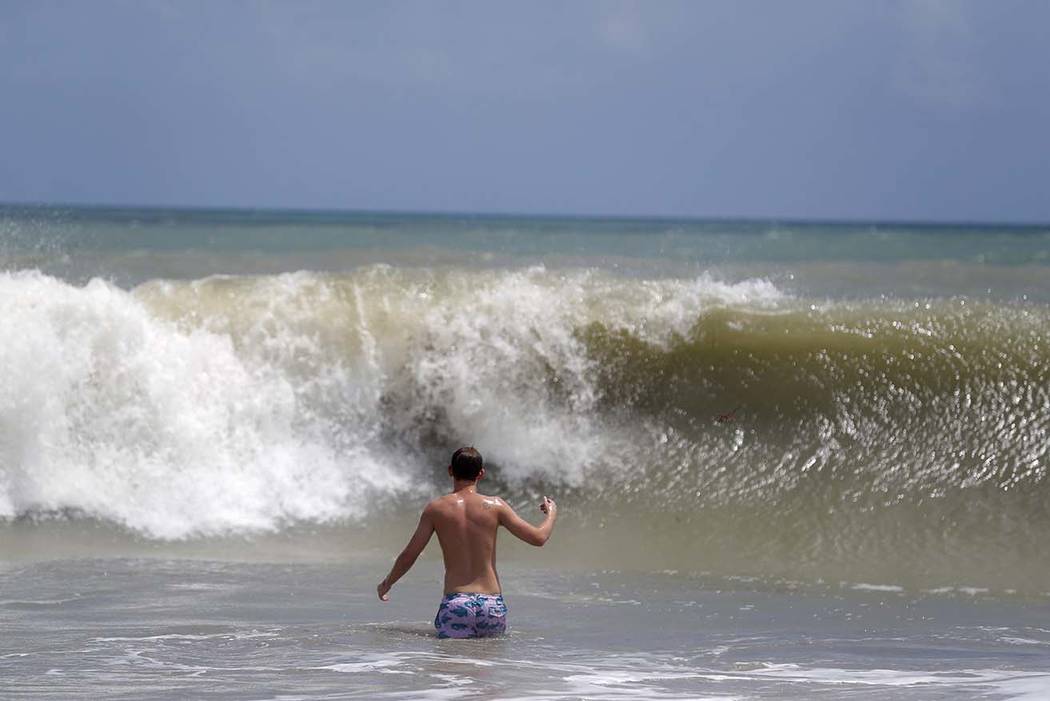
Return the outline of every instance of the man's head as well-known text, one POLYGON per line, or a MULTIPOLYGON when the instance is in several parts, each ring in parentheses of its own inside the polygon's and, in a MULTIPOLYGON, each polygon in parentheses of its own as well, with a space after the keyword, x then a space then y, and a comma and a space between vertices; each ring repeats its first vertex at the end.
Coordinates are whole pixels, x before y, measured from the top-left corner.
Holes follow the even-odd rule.
POLYGON ((456 480, 473 481, 478 480, 484 471, 484 467, 482 455, 473 447, 463 447, 455 451, 452 456, 449 471, 456 480))

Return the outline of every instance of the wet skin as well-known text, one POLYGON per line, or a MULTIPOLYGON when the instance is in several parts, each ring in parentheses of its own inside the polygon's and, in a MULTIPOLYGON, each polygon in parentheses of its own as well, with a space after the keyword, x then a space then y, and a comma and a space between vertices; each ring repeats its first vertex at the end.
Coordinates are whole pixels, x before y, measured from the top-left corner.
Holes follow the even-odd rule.
POLYGON ((417 529, 404 549, 398 556, 390 573, 377 587, 379 598, 386 602, 389 598, 388 593, 393 584, 410 569, 435 532, 442 550, 445 568, 444 593, 458 592, 496 594, 503 592, 496 569, 496 544, 498 527, 503 526, 519 539, 536 546, 541 546, 549 539, 557 514, 557 508, 553 500, 545 497, 539 508, 546 516, 540 526, 534 526, 520 517, 500 498, 477 493, 477 484, 486 474, 483 469, 475 481, 453 479, 453 492, 433 499, 422 511, 417 529))

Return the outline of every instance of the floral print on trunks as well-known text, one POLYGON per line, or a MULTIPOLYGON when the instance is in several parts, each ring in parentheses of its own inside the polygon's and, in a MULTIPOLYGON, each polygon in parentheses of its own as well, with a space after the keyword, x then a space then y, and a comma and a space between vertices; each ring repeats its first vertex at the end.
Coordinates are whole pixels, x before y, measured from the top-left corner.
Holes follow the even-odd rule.
POLYGON ((506 629, 507 608, 501 594, 486 594, 454 592, 445 595, 440 604, 434 623, 438 638, 466 638, 494 636, 503 634, 506 629))

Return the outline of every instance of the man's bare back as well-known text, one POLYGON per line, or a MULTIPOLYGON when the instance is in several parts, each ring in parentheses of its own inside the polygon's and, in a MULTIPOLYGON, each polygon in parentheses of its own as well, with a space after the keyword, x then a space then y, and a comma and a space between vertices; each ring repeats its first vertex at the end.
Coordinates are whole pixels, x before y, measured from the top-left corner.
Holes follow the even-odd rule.
POLYGON ((436 531, 442 551, 445 565, 444 592, 448 595, 456 593, 497 596, 503 593, 495 564, 497 531, 501 524, 518 538, 533 545, 542 546, 550 537, 558 513, 554 501, 545 496, 539 507, 546 517, 540 526, 534 526, 520 517, 500 498, 477 493, 477 483, 484 475, 480 454, 471 448, 456 451, 448 472, 453 478, 453 491, 430 501, 423 510, 416 531, 396 561, 390 573, 377 587, 379 599, 389 601, 388 591, 410 568, 436 531), (475 469, 462 468, 462 464, 472 465, 475 469), (454 474, 454 466, 458 466, 458 472, 454 474))
MULTIPOLYGON (((473 485, 432 500, 423 513, 428 513, 442 549, 445 567, 444 592, 501 593, 501 587, 495 565, 497 528, 503 524, 516 536, 535 545, 542 545, 548 534, 534 532, 539 530, 523 520, 500 498, 478 494, 473 485)), ((548 499, 545 504, 553 502, 548 499)))

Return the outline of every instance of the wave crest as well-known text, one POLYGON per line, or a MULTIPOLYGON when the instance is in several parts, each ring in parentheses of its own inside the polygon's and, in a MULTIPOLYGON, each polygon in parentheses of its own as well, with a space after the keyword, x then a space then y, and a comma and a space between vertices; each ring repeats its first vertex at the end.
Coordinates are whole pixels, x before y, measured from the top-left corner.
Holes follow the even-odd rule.
MULTIPOLYGON (((766 280, 638 279, 594 271, 414 269, 376 266, 349 273, 207 278, 188 282, 152 281, 127 292, 97 279, 80 288, 36 272, 0 274, 0 366, 5 368, 0 386, 0 515, 73 510, 122 524, 151 537, 169 538, 274 529, 289 523, 355 520, 386 501, 431 490, 451 449, 470 442, 483 451, 501 488, 520 496, 554 484, 587 515, 619 509, 642 515, 650 525, 670 519, 695 540, 700 527, 728 538, 760 533, 781 552, 799 555, 824 544, 846 554, 882 528, 877 550, 908 536, 891 524, 910 523, 912 533, 945 528, 945 519, 975 494, 1010 509, 1010 523, 1043 524, 1050 413, 1050 316, 1044 306, 966 305, 963 301, 831 303, 791 298, 766 280), (772 513, 773 532, 754 525, 772 513), (1033 495, 999 499, 986 492, 1033 495), (732 532, 714 527, 714 513, 732 532)), ((1000 527, 987 511, 956 517, 957 530, 981 538, 1000 527)))

